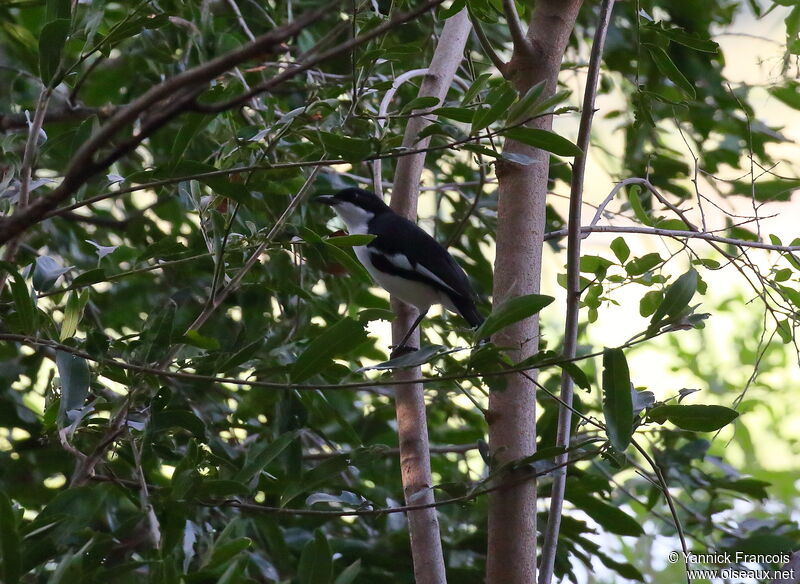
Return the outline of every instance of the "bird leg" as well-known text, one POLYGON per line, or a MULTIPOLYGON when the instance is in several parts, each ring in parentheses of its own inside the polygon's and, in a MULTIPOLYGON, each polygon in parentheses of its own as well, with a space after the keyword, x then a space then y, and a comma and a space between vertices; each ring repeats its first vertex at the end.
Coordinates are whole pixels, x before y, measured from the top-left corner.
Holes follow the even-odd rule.
POLYGON ((417 348, 406 346, 406 343, 414 331, 420 324, 427 313, 427 309, 426 311, 421 312, 410 328, 400 342, 396 346, 392 347, 392 351, 390 354, 390 358, 398 357, 406 353, 417 350, 417 348))

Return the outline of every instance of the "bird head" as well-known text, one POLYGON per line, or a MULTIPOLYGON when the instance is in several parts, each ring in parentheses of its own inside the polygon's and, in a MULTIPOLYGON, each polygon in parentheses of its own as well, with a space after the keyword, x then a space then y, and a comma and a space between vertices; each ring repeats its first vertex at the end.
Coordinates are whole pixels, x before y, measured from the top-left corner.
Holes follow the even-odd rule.
POLYGON ((372 192, 357 188, 346 188, 332 195, 322 195, 315 197, 315 201, 332 207, 339 217, 344 221, 351 233, 365 232, 366 223, 379 214, 391 211, 381 198, 372 192))

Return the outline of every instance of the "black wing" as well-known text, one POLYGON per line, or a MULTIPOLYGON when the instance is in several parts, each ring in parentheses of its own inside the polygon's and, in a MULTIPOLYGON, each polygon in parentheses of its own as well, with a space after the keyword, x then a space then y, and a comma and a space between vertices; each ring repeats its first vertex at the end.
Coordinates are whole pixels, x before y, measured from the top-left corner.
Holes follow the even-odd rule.
MULTIPOLYGON (((484 319, 474 306, 474 292, 464 271, 442 245, 413 222, 395 214, 383 213, 370 220, 369 232, 380 234, 366 246, 389 256, 404 255, 411 267, 411 271, 393 264, 390 269, 383 270, 399 273, 408 278, 424 282, 445 292, 463 317, 474 327, 480 325, 484 319)), ((376 265, 380 270, 384 266, 376 265)))

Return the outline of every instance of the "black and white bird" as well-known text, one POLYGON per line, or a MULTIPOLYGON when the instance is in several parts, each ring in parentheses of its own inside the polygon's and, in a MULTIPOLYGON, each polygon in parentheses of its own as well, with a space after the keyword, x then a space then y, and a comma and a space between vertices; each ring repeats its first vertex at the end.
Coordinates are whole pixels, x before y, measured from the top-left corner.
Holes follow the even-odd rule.
POLYGON ((358 188, 346 188, 333 195, 319 195, 315 201, 331 206, 347 227, 350 234, 368 234, 376 236, 367 245, 354 247, 356 256, 377 283, 392 295, 418 308, 420 315, 394 350, 393 356, 410 349, 405 344, 433 304, 440 304, 463 317, 473 327, 479 326, 484 319, 476 308, 474 300, 475 294, 464 271, 442 245, 416 224, 397 214, 374 193, 358 188))

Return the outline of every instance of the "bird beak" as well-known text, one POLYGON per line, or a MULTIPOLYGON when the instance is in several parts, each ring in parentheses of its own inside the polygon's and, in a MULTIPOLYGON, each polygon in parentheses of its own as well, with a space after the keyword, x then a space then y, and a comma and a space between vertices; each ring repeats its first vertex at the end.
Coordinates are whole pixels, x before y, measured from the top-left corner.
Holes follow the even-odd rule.
POLYGON ((335 197, 331 195, 320 195, 313 199, 313 201, 319 203, 331 206, 335 205, 336 201, 335 197))

